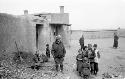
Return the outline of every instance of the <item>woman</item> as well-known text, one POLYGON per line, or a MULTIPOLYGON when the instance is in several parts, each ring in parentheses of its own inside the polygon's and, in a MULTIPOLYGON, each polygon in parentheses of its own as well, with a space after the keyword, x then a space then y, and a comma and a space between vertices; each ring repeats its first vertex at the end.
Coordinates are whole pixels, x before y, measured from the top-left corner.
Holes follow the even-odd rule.
POLYGON ((115 32, 114 35, 114 41, 113 48, 117 48, 118 46, 118 40, 119 38, 117 34, 115 32))

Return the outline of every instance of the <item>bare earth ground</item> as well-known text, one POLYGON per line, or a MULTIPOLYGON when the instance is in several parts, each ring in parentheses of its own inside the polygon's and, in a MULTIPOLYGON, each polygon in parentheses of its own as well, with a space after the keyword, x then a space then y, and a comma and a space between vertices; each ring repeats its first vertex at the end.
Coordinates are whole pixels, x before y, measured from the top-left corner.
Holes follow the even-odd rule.
MULTIPOLYGON (((112 47, 113 43, 113 39, 95 39, 85 40, 85 45, 87 45, 89 43, 93 44, 96 43, 98 44, 98 49, 100 50, 101 56, 100 62, 99 65, 99 73, 97 77, 94 78, 97 79, 102 79, 102 75, 104 72, 108 72, 112 74, 112 73, 116 75, 120 75, 118 74, 125 76, 125 67, 124 69, 125 65, 125 38, 120 38, 119 41, 119 48, 117 49, 113 49, 112 47)), ((70 50, 69 51, 70 53, 67 52, 66 59, 65 59, 68 64, 68 61, 71 66, 72 66, 72 64, 76 62, 75 59, 77 52, 77 51, 80 47, 79 46, 78 39, 77 41, 75 40, 73 41, 72 42, 72 46, 70 50)), ((70 75, 71 79, 79 79, 75 74, 75 72, 73 76, 73 74, 70 75)), ((118 78, 116 79, 121 79, 119 78, 118 78)), ((115 79, 114 77, 113 79, 115 79)))
MULTIPOLYGON (((113 43, 113 39, 109 38, 105 38, 107 39, 86 39, 85 41, 85 45, 87 45, 89 43, 93 44, 96 43, 98 44, 98 49, 100 50, 101 56, 100 62, 99 65, 99 72, 97 76, 98 77, 92 76, 89 78, 91 79, 102 79, 102 74, 108 72, 112 77, 112 79, 125 79, 125 38, 120 38, 119 41, 119 48, 117 49, 113 49, 112 47, 113 43), (119 77, 114 77, 117 76, 119 77)), ((75 58, 76 60, 76 55, 79 53, 77 52, 80 47, 79 44, 78 40, 72 40, 71 43, 71 48, 67 48, 67 51, 64 63, 64 74, 63 74, 60 72, 58 72, 57 75, 55 71, 53 71, 54 63, 53 58, 51 58, 49 62, 44 65, 48 67, 44 67, 42 68, 38 71, 34 71, 30 69, 28 69, 28 74, 27 72, 23 74, 22 75, 23 79, 25 76, 25 79, 81 79, 77 74, 77 72, 75 70, 76 64, 75 66, 76 61, 75 58)))

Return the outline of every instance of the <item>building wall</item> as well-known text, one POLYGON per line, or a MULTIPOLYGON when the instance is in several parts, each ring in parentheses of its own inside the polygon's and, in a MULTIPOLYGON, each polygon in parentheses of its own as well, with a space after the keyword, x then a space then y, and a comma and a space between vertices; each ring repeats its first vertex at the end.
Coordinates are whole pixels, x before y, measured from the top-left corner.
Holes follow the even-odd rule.
POLYGON ((15 42, 16 41, 20 50, 30 51, 35 52, 35 41, 34 36, 35 38, 34 29, 35 28, 31 27, 32 25, 28 19, 15 16, 14 16, 7 14, 1 13, 0 16, 0 52, 3 52, 1 51, 6 50, 8 52, 12 52, 17 51, 16 47, 15 42))
POLYGON ((60 24, 58 23, 63 24, 69 24, 69 14, 67 13, 52 13, 51 16, 51 22, 49 23, 55 23, 60 24))
POLYGON ((50 49, 52 44, 55 40, 54 31, 55 28, 51 25, 59 25, 58 30, 59 33, 62 37, 63 41, 65 44, 66 45, 70 44, 68 42, 67 36, 67 32, 64 32, 67 30, 64 30, 65 26, 68 27, 65 25, 63 28, 63 24, 70 24, 69 23, 69 14, 67 13, 48 13, 44 14, 40 13, 42 14, 27 15, 28 17, 31 21, 32 23, 34 19, 34 24, 41 23, 43 24, 43 29, 42 27, 40 35, 39 38, 40 36, 39 41, 39 45, 38 49, 42 51, 44 54, 47 42, 49 45, 50 43, 50 49), (40 15, 40 17, 38 16, 33 16, 36 15, 40 15))
POLYGON ((64 39, 64 43, 66 47, 69 47, 70 45, 70 31, 69 26, 65 25, 63 25, 62 30, 63 28, 63 33, 64 37, 63 35, 64 39))
POLYGON ((76 32, 76 30, 72 30, 71 33, 71 40, 78 40, 81 36, 83 32, 81 30, 77 30, 76 32))
POLYGON ((121 37, 125 37, 125 29, 118 29, 118 35, 121 37))
MULTIPOLYGON (((11 52, 17 51, 16 47, 15 42, 16 41, 20 50, 25 51, 30 51, 34 53, 36 52, 36 23, 34 23, 32 17, 29 15, 19 16, 15 16, 7 14, 0 14, 0 40, 1 38, 0 43, 0 52, 4 50, 8 50, 6 51, 11 52)), ((52 44, 55 40, 55 35, 54 37, 53 32, 54 28, 50 26, 48 22, 43 22, 43 28, 42 26, 41 31, 39 37, 39 45, 38 49, 42 52, 39 53, 45 53, 46 43, 50 44, 50 49, 52 44)), ((65 45, 66 45, 70 44, 68 42, 67 36, 68 38, 67 33, 68 33, 66 28, 68 27, 66 25, 62 25, 59 29, 60 35, 62 35, 63 41, 65 45)))
MULTIPOLYGON (((93 39, 106 38, 113 38, 114 32, 117 32, 114 30, 107 30, 93 31, 88 31, 90 32, 79 30, 75 30, 71 31, 71 40, 78 40, 82 35, 83 34, 85 39, 93 39)), ((125 37, 125 30, 117 30, 118 35, 121 37, 125 37)))

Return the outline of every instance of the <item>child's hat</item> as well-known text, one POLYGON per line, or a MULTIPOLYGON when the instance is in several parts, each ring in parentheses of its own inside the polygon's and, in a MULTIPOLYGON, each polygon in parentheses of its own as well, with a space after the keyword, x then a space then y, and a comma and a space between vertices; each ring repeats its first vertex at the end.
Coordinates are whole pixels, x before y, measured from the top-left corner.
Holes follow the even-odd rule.
POLYGON ((49 44, 46 44, 46 46, 49 46, 49 44))
POLYGON ((97 44, 94 44, 93 47, 97 47, 97 44))
POLYGON ((84 46, 83 49, 84 51, 86 47, 87 49, 87 46, 84 46))

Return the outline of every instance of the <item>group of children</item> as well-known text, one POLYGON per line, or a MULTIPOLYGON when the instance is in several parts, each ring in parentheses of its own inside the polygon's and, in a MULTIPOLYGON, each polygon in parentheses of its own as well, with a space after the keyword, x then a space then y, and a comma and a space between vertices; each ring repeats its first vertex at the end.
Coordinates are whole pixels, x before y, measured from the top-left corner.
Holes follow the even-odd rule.
POLYGON ((78 72, 80 76, 87 78, 92 74, 93 75, 97 75, 99 68, 98 69, 98 64, 100 56, 100 54, 98 50, 97 49, 97 44, 94 44, 92 47, 92 44, 88 44, 88 46, 85 46, 77 51, 80 53, 76 56, 77 64, 77 69, 76 69, 78 72))
MULTIPOLYGON (((85 46, 81 48, 77 51, 80 53, 76 56, 77 64, 77 69, 76 69, 81 77, 88 78, 89 78, 91 74, 93 75, 97 75, 99 69, 98 66, 99 61, 100 57, 100 54, 98 49, 97 48, 97 44, 94 44, 92 47, 92 44, 88 44, 88 46, 85 46)), ((50 57, 50 53, 49 44, 46 44, 46 55, 49 59, 50 57)))

